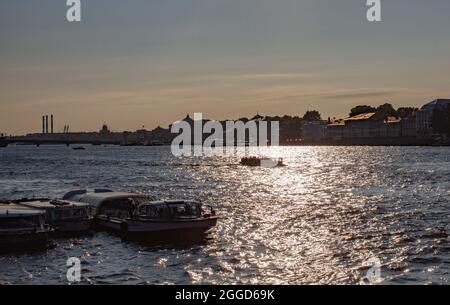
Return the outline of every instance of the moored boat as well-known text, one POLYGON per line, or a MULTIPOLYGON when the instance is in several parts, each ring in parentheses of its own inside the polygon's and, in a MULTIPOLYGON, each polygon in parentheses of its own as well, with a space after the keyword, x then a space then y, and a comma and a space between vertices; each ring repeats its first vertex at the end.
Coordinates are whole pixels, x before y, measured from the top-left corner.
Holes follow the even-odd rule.
POLYGON ((54 229, 56 233, 83 233, 90 230, 93 218, 92 210, 89 204, 85 203, 66 201, 68 200, 57 200, 43 199, 39 200, 29 199, 23 199, 14 202, 19 205, 39 210, 45 211, 45 221, 54 229))
POLYGON ((124 192, 116 192, 106 189, 97 189, 89 193, 87 190, 77 190, 69 192, 63 196, 63 200, 67 200, 82 203, 89 204, 93 212, 95 219, 95 225, 104 229, 119 230, 121 221, 123 219, 130 216, 131 210, 134 206, 144 202, 155 200, 155 197, 150 195, 124 192), (106 213, 111 216, 108 221, 104 221, 97 216, 106 213))
POLYGON ((50 230, 45 223, 43 211, 32 209, 11 203, 0 203, 0 252, 13 251, 40 250, 46 249, 48 242, 48 234, 50 230))
POLYGON ((174 237, 181 241, 203 236, 210 229, 215 226, 217 222, 214 209, 210 208, 208 213, 200 202, 184 200, 155 201, 154 196, 131 193, 114 192, 109 190, 96 190, 93 192, 87 192, 82 190, 71 192, 65 195, 62 199, 90 203, 96 210, 95 222, 99 227, 119 233, 126 238, 134 238, 156 240, 163 240, 174 237))
POLYGON ((153 201, 143 203, 137 206, 131 216, 122 220, 120 229, 122 234, 129 237, 170 238, 174 238, 180 241, 201 237, 216 225, 218 219, 214 210, 210 206, 206 211, 200 202, 187 200, 169 200, 165 201, 153 201))

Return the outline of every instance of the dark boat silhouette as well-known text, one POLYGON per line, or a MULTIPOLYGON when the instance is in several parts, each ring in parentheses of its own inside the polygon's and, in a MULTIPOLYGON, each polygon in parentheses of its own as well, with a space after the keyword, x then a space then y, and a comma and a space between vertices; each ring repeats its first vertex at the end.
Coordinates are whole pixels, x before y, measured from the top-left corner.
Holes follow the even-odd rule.
POLYGON ((241 158, 240 164, 245 166, 256 167, 280 167, 285 166, 282 158, 276 159, 269 158, 263 157, 249 156, 251 157, 245 157, 241 158))
POLYGON ((174 241, 175 240, 185 241, 203 238, 207 232, 215 226, 218 219, 213 208, 193 200, 173 200, 157 201, 153 196, 140 194, 116 192, 108 190, 96 190, 92 193, 85 190, 78 190, 67 193, 62 199, 87 203, 96 209, 95 223, 97 227, 118 233, 125 239, 174 241))

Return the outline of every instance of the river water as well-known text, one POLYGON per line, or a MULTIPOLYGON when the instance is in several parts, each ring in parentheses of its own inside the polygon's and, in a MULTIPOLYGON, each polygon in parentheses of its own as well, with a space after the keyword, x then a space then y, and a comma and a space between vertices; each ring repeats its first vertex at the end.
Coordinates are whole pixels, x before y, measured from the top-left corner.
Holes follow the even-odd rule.
POLYGON ((221 218, 216 228, 205 243, 179 246, 152 246, 121 241, 119 237, 102 232, 76 238, 55 239, 56 247, 40 253, 0 255, 0 284, 66 284, 67 258, 78 257, 82 264, 82 283, 105 284, 346 284, 372 283, 395 284, 450 284, 450 268, 449 219, 450 213, 450 147, 294 147, 266 148, 260 154, 283 157, 286 167, 274 168, 249 168, 238 165, 241 152, 234 156, 201 158, 174 158, 169 147, 147 147, 87 146, 85 151, 76 151, 64 146, 11 146, 0 150, 0 198, 16 198, 36 196, 60 197, 68 190, 97 187, 153 194, 160 198, 198 199, 215 207, 221 218))

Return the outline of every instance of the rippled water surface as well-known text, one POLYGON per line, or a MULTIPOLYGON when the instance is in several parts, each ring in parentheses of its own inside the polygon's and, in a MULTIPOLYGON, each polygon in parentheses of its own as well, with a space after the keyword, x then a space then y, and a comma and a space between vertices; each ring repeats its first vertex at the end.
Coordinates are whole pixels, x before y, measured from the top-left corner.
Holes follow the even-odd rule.
POLYGON ((61 146, 14 146, 0 150, 0 198, 15 198, 37 196, 60 196, 72 189, 101 187, 154 194, 162 198, 196 198, 215 207, 222 218, 206 243, 176 247, 159 247, 123 242, 117 237, 101 232, 82 237, 56 240, 56 247, 43 253, 0 255, 0 284, 66 284, 67 257, 80 257, 82 262, 82 282, 99 284, 190 284, 205 283, 282 284, 341 283, 350 284, 367 282, 366 261, 375 258, 381 262, 381 283, 392 284, 450 284, 449 218, 450 214, 450 148, 428 147, 288 147, 267 149, 263 155, 284 157, 287 167, 270 169, 238 166, 239 156, 202 158, 173 158, 168 147, 88 147, 84 152, 61 146))

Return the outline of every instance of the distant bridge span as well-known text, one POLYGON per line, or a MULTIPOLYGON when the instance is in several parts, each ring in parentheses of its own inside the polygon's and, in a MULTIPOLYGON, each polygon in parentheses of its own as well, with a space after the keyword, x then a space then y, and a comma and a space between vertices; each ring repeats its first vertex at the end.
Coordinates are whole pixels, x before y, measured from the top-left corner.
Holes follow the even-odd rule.
POLYGON ((31 137, 26 136, 22 137, 10 137, 3 140, 3 143, 7 145, 10 144, 19 143, 35 145, 39 146, 42 145, 65 145, 69 146, 70 145, 81 144, 104 145, 119 145, 122 143, 118 140, 98 139, 78 139, 69 137, 65 138, 61 137, 62 138, 38 137, 31 137))

